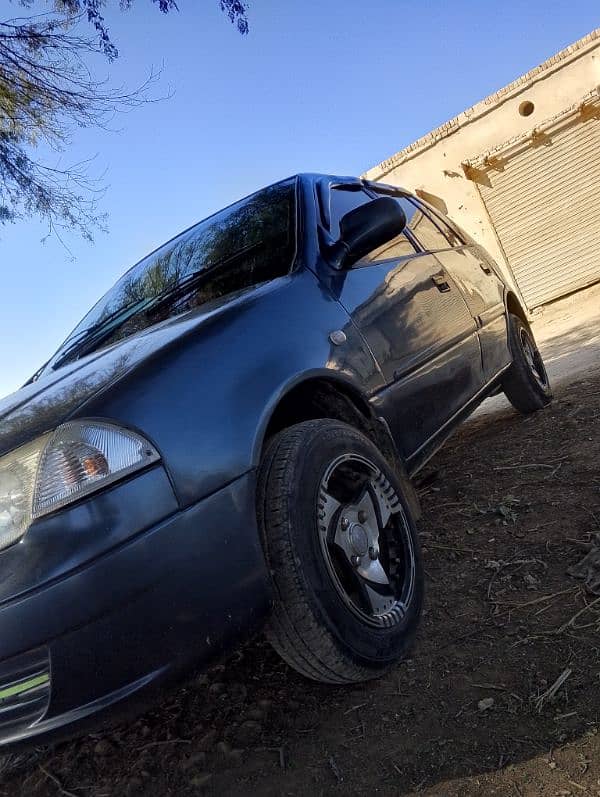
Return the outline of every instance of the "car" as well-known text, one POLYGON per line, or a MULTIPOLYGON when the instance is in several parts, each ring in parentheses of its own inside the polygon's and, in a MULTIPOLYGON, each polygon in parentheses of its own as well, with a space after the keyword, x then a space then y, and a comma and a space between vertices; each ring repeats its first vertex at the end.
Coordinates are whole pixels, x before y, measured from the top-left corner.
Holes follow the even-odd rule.
POLYGON ((415 636, 423 603, 423 570, 416 524, 420 504, 412 478, 462 421, 484 398, 503 390, 516 408, 528 414, 550 403, 551 388, 523 306, 486 251, 435 208, 403 189, 350 177, 302 174, 265 188, 188 229, 139 262, 110 289, 26 385, 0 403, 0 750, 75 734, 154 694, 157 688, 222 654, 261 628, 284 660, 307 678, 332 684, 350 684, 380 676, 404 656, 415 636))

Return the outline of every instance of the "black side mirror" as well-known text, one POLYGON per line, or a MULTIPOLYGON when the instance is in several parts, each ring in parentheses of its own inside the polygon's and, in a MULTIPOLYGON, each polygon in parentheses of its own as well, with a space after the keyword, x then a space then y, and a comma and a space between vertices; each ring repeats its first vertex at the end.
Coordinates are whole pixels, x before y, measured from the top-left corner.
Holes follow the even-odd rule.
POLYGON ((337 269, 349 268, 364 256, 391 240, 401 233, 406 225, 406 216, 399 203, 391 197, 381 197, 358 207, 344 215, 340 221, 340 238, 329 247, 332 265, 337 269))

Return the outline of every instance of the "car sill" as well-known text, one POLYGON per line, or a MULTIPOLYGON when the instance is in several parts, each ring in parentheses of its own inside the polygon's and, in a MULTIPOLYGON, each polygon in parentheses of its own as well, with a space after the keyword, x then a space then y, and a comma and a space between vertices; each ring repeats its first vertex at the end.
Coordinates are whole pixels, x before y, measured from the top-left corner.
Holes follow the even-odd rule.
POLYGON ((431 458, 441 447, 447 439, 457 427, 459 421, 472 413, 482 401, 490 395, 492 390, 499 382, 502 376, 510 367, 511 362, 489 381, 461 408, 450 417, 437 432, 425 441, 407 460, 407 469, 410 476, 414 476, 431 458))

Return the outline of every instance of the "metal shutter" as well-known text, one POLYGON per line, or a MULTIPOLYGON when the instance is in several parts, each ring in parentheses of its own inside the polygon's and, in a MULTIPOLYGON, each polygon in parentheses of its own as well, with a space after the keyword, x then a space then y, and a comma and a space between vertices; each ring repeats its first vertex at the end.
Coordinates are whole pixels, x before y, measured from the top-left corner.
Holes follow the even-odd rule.
POLYGON ((499 171, 491 167, 487 173, 491 186, 480 184, 480 191, 527 306, 531 309, 600 279, 600 119, 592 118, 585 121, 580 121, 561 131, 551 132, 504 162, 499 171))

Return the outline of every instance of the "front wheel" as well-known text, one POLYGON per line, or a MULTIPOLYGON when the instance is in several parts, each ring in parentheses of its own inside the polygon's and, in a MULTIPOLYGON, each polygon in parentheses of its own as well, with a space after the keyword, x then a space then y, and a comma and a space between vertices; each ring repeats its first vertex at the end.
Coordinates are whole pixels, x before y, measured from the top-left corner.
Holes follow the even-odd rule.
POLYGON ((404 655, 416 632, 423 602, 423 574, 417 533, 401 483, 390 466, 369 439, 348 424, 329 419, 302 422, 281 432, 269 444, 261 468, 258 490, 258 515, 274 586, 275 598, 273 610, 266 632, 268 639, 285 661, 302 674, 314 680, 332 683, 351 683, 378 677, 404 655))
POLYGON ((542 357, 538 349, 530 327, 524 323, 522 319, 512 313, 508 313, 508 333, 510 346, 513 357, 513 362, 502 381, 502 388, 510 402, 516 409, 525 414, 534 412, 548 405, 552 399, 552 392, 542 357))

